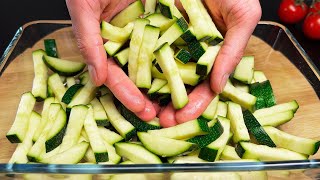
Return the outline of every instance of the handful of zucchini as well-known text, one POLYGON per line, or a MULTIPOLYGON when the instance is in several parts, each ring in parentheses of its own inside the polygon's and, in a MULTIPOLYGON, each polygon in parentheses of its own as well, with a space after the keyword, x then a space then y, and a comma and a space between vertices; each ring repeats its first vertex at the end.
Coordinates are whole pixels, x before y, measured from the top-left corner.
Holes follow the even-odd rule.
MULTIPOLYGON (((202 115, 196 119, 170 128, 161 128, 157 118, 150 122, 144 122, 115 99, 106 86, 96 87, 90 79, 84 63, 60 59, 55 40, 45 40, 45 51, 39 50, 33 51, 34 73, 35 73, 32 90, 22 95, 14 122, 6 137, 12 143, 19 143, 9 163, 24 163, 33 162, 55 164, 97 163, 106 164, 119 164, 197 163, 212 162, 224 160, 233 161, 248 161, 301 160, 316 153, 320 145, 319 141, 293 136, 276 128, 292 119, 299 106, 295 100, 281 104, 276 104, 271 84, 262 72, 254 69, 254 56, 243 57, 222 93, 214 98, 202 115), (38 101, 44 101, 41 112, 33 111, 38 101), (122 162, 123 158, 129 161, 122 162)), ((191 21, 187 22, 175 5, 173 0, 147 0, 145 6, 138 0, 122 11, 109 23, 101 22, 101 36, 108 40, 104 45, 106 52, 127 72, 130 79, 141 89, 146 89, 150 98, 158 100, 160 105, 166 105, 171 100, 175 109, 181 109, 188 103, 187 86, 197 86, 210 73, 217 55, 223 42, 223 38, 200 0, 180 0, 191 21)), ((195 177, 246 178, 251 174, 243 173, 213 173, 209 174, 194 174, 195 177)), ((266 179, 266 172, 256 172, 255 177, 266 179)), ((172 179, 181 179, 184 175, 172 174, 172 179)))

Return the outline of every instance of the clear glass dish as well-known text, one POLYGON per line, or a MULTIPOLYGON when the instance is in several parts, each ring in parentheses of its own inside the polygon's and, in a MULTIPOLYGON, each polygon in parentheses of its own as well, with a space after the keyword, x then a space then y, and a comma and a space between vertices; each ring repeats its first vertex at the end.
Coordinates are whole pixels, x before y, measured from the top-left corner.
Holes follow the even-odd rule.
MULTIPOLYGON (((71 21, 35 21, 27 24, 19 28, 15 36, 0 60, 0 179, 24 179, 81 178, 108 179, 108 174, 153 173, 157 174, 149 174, 148 179, 168 179, 171 173, 210 172, 264 171, 268 171, 269 179, 297 179, 320 178, 316 176, 320 171, 320 152, 310 158, 310 160, 300 161, 246 162, 231 162, 196 164, 166 164, 112 165, 56 165, 34 164, 6 164, 10 158, 16 146, 8 141, 5 136, 14 119, 20 96, 24 92, 31 90, 33 75, 33 65, 31 57, 31 52, 36 49, 43 48, 43 38, 56 38, 61 57, 71 59, 81 58, 71 29, 71 21), (81 174, 73 177, 69 174, 81 174), (34 174, 29 177, 25 174, 34 174), (271 174, 270 171, 278 171, 271 174)), ((257 69, 264 71, 273 86, 276 97, 278 103, 287 102, 294 99, 298 101, 300 107, 293 120, 279 128, 294 135, 320 140, 320 100, 320 72, 312 62, 308 56, 289 31, 282 25, 272 22, 260 22, 250 40, 245 54, 255 56, 257 69)))

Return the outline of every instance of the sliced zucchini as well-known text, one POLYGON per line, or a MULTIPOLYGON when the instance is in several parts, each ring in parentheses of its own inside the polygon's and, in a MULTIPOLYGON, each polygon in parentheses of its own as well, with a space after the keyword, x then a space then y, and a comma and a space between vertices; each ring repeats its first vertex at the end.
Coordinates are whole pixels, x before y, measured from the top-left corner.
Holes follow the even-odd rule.
POLYGON ((252 143, 246 142, 240 142, 236 147, 236 151, 239 156, 240 157, 244 159, 255 159, 263 161, 274 161, 293 160, 305 160, 309 157, 308 156, 285 149, 281 148, 274 148, 263 145, 257 145, 252 143))
POLYGON ((119 133, 125 140, 129 140, 136 134, 136 130, 134 126, 123 117, 117 109, 113 101, 113 97, 111 95, 107 94, 101 97, 100 96, 100 101, 106 112, 109 120, 112 125, 119 133))
POLYGON ((177 66, 172 55, 170 47, 168 43, 165 43, 164 45, 155 52, 155 54, 157 61, 162 69, 170 87, 171 93, 171 98, 175 109, 181 109, 189 102, 187 94, 186 89, 182 80, 177 66))
POLYGON ((159 157, 152 153, 142 146, 138 144, 133 143, 129 143, 119 142, 121 143, 116 143, 115 146, 117 154, 130 160, 131 161, 136 164, 160 164, 162 163, 159 157))
POLYGON ((189 152, 194 150, 198 147, 194 144, 186 141, 172 139, 151 134, 143 132, 138 132, 137 134, 139 139, 147 149, 153 153, 162 157, 170 157, 180 155, 186 152, 189 152))
POLYGON ((173 19, 170 19, 166 17, 159 13, 155 13, 153 14, 152 14, 146 17, 146 20, 147 18, 150 22, 150 25, 157 27, 161 28, 160 29, 161 34, 162 34, 174 24, 177 20, 176 16, 175 18, 174 16, 173 19))
POLYGON ((233 142, 236 143, 240 142, 241 141, 250 141, 250 137, 244 120, 242 111, 241 106, 237 104, 232 102, 228 102, 228 109, 227 118, 230 119, 231 123, 231 130, 233 133, 233 142))
POLYGON ((179 18, 183 17, 182 15, 175 5, 175 1, 173 0, 159 0, 159 1, 158 5, 161 13, 165 16, 171 19, 175 17, 179 18))
POLYGON ((121 136, 115 132, 110 130, 103 127, 98 127, 100 135, 107 143, 112 145, 118 142, 123 141, 123 140, 122 136, 121 136))
POLYGON ((102 21, 101 26, 101 36, 105 39, 107 39, 114 42, 120 42, 120 43, 128 40, 130 36, 134 26, 134 23, 131 22, 127 24, 124 28, 120 28, 112 25, 105 21, 102 21))
POLYGON ((181 38, 182 34, 180 37, 173 42, 173 45, 178 47, 179 46, 185 46, 188 44, 181 38))
POLYGON ((155 79, 153 80, 150 88, 148 91, 148 95, 152 97, 153 95, 151 94, 155 93, 168 83, 167 81, 162 79, 157 78, 153 78, 155 79))
POLYGON ((69 88, 75 84, 76 84, 76 81, 74 77, 67 77, 66 80, 67 87, 69 88))
POLYGON ((169 43, 167 44, 170 45, 178 39, 188 28, 188 24, 184 18, 182 17, 181 17, 158 39, 155 49, 157 50, 158 49, 165 43, 169 43))
POLYGON ((256 119, 250 111, 247 110, 243 112, 243 116, 245 124, 248 129, 248 130, 255 138, 259 144, 266 145, 270 147, 276 147, 276 145, 266 132, 264 130, 261 126, 257 119, 256 119))
POLYGON ((145 3, 145 14, 153 14, 155 12, 157 3, 157 0, 147 0, 145 3))
POLYGON ((41 101, 47 98, 47 87, 48 73, 48 69, 42 59, 42 56, 46 54, 43 50, 39 49, 40 50, 33 51, 32 54, 33 61, 34 67, 34 76, 32 88, 32 93, 37 100, 37 101, 41 101))
POLYGON ((79 139, 81 135, 81 131, 83 128, 84 121, 88 111, 88 107, 84 105, 77 105, 72 108, 70 114, 67 127, 66 132, 61 143, 59 152, 62 152, 67 150, 78 143, 78 139, 79 139))
POLYGON ((33 143, 32 139, 34 134, 39 126, 41 118, 41 116, 37 113, 33 111, 32 111, 29 122, 28 126, 28 130, 22 143, 18 145, 11 158, 9 161, 10 165, 12 163, 18 163, 18 164, 22 163, 24 164, 28 162, 27 153, 30 149, 32 147, 33 143))
POLYGON ((205 40, 210 38, 214 36, 213 31, 211 30, 207 21, 203 15, 201 10, 197 2, 197 0, 182 0, 180 1, 187 13, 194 30, 194 33, 198 40, 205 40))
MULTIPOLYGON (((249 93, 250 92, 249 87, 249 85, 242 83, 236 80, 232 82, 235 88, 236 88, 244 92, 249 93)), ((256 105, 258 102, 258 97, 257 100, 256 105)))
POLYGON ((286 123, 290 121, 294 116, 294 111, 290 110, 288 111, 287 111, 275 113, 274 114, 262 117, 257 117, 257 119, 262 126, 271 126, 276 127, 286 123))
POLYGON ((252 180, 257 180, 255 179, 264 180, 268 180, 268 177, 267 172, 263 171, 246 171, 248 172, 244 171, 246 172, 237 172, 237 174, 239 174, 241 178, 241 179, 252 180))
POLYGON ((22 143, 25 138, 27 133, 29 121, 33 109, 35 105, 36 101, 35 97, 33 96, 31 92, 27 92, 22 95, 19 104, 15 119, 13 124, 10 129, 7 133, 6 136, 8 140, 12 143, 22 143))
POLYGON ((189 43, 188 42, 188 47, 189 51, 191 54, 193 58, 194 59, 198 61, 206 51, 208 47, 208 45, 204 42, 193 41, 189 43))
POLYGON ((255 103, 257 98, 254 96, 248 93, 246 93, 234 87, 230 81, 227 81, 227 83, 222 93, 222 95, 228 98, 234 102, 251 111, 253 111, 255 103))
POLYGON ((55 39, 44 39, 44 43, 45 49, 46 54, 49 56, 58 58, 59 56, 58 57, 58 52, 55 39))
POLYGON ((269 107, 276 105, 276 102, 272 88, 269 80, 262 82, 261 83, 257 82, 250 85, 250 94, 251 94, 257 97, 257 101, 255 107, 256 110, 269 107))
POLYGON ((171 174, 170 179, 173 180, 178 180, 195 179, 217 179, 226 180, 224 179, 231 180, 241 180, 241 176, 238 174, 234 172, 209 172, 205 173, 201 172, 194 172, 190 173, 175 173, 171 174))
POLYGON ((215 117, 215 115, 216 113, 219 100, 219 95, 217 95, 210 103, 206 109, 199 118, 202 119, 209 121, 213 120, 215 117))
POLYGON ((260 83, 265 81, 268 80, 265 75, 262 71, 255 70, 254 73, 254 78, 252 78, 256 81, 254 82, 260 82, 260 83))
MULTIPOLYGON (((106 141, 105 140, 105 144, 107 148, 108 152, 109 162, 111 162, 115 164, 118 164, 121 160, 121 156, 119 156, 116 152, 115 147, 114 147, 111 145, 106 141)), ((102 164, 101 162, 100 164, 102 164)))
POLYGON ((89 146, 89 143, 85 142, 81 142, 81 143, 75 145, 69 149, 56 155, 51 157, 47 159, 43 159, 43 161, 42 162, 50 164, 76 164, 80 162, 83 158, 89 146))
POLYGON ((218 44, 222 41, 223 41, 223 37, 220 32, 219 32, 212 19, 210 15, 205 7, 203 3, 203 1, 196 1, 200 9, 202 15, 207 23, 209 28, 212 32, 212 36, 207 40, 210 45, 214 46, 218 44))
POLYGON ((111 24, 118 27, 123 27, 127 25, 129 23, 133 21, 141 15, 144 14, 144 6, 141 0, 137 0, 131 4, 126 8, 123 10, 112 19, 110 23, 111 24))
POLYGON ((102 162, 107 162, 109 159, 108 154, 108 150, 105 144, 103 139, 100 135, 97 124, 96 123, 94 119, 94 114, 93 109, 91 105, 89 105, 89 108, 86 116, 84 122, 84 128, 88 136, 90 143, 90 145, 94 153, 95 157, 97 163, 102 162))
POLYGON ((76 75, 81 72, 82 72, 86 65, 85 63, 81 62, 70 61, 48 56, 47 55, 43 55, 43 57, 42 57, 45 64, 53 71, 63 76, 72 76, 76 75))
POLYGON ((53 156, 54 156, 58 154, 60 150, 60 146, 58 146, 58 147, 51 151, 47 153, 42 154, 40 158, 40 162, 44 162, 42 161, 50 158, 53 156))
POLYGON ((156 27, 150 25, 146 25, 144 30, 142 43, 140 48, 138 60, 138 66, 137 70, 136 83, 137 87, 141 88, 145 88, 149 89, 151 86, 152 77, 151 76, 151 72, 153 56, 153 52, 156 45, 156 40, 157 42, 160 33, 160 29, 156 27))
POLYGON ((122 104, 118 106, 119 108, 119 110, 122 116, 135 127, 136 130, 141 132, 145 132, 149 130, 158 129, 160 129, 160 127, 155 125, 149 124, 146 122, 145 122, 139 118, 133 113, 129 110, 123 105, 122 104))
POLYGON ((222 46, 217 45, 216 46, 212 46, 208 47, 206 51, 200 58, 197 62, 197 66, 196 73, 201 76, 206 76, 210 73, 216 58, 218 54, 221 47, 222 46))
POLYGON ((203 135, 197 136, 187 140, 189 142, 193 143, 198 144, 199 148, 203 148, 205 147, 217 139, 222 135, 224 131, 223 127, 220 122, 220 121, 213 120, 208 123, 209 125, 209 133, 205 135, 203 135))
POLYGON ((227 105, 225 102, 219 101, 217 105, 217 109, 215 113, 214 118, 217 118, 218 116, 227 117, 228 106, 227 105))
POLYGON ((114 56, 115 61, 117 62, 120 67, 121 67, 125 66, 128 62, 129 57, 129 53, 130 49, 128 48, 127 48, 123 50, 118 53, 114 56))
POLYGON ((219 120, 223 127, 223 134, 217 139, 211 143, 207 146, 201 149, 199 153, 199 158, 211 162, 219 160, 221 156, 221 154, 225 147, 228 142, 230 131, 230 120, 223 117, 218 117, 217 119, 219 120))
POLYGON ((90 103, 95 97, 96 93, 98 89, 90 79, 85 85, 85 86, 78 91, 73 97, 71 101, 67 106, 67 108, 71 108, 76 105, 85 105, 90 103))
POLYGON ((277 146, 278 147, 284 148, 290 150, 300 153, 310 155, 314 155, 318 150, 320 145, 320 141, 318 141, 311 139, 300 137, 295 136, 282 131, 278 129, 271 126, 266 126, 262 128, 265 130, 265 131, 271 138, 277 146))
POLYGON ((92 105, 94 113, 94 118, 96 122, 97 125, 100 126, 107 126, 109 125, 109 121, 106 113, 102 105, 98 99, 96 98, 95 98, 89 103, 92 105))
POLYGON ((208 133, 209 132, 209 128, 206 120, 198 119, 190 121, 177 125, 172 127, 160 129, 158 130, 150 130, 147 132, 153 135, 174 139, 180 140, 189 139, 199 135, 204 135, 208 133))
POLYGON ((181 35, 181 38, 184 42, 189 43, 194 42, 192 41, 197 41, 195 34, 194 36, 194 31, 192 25, 191 27, 190 25, 188 30, 184 32, 185 33, 181 35))
POLYGON ((107 54, 113 57, 126 43, 128 41, 118 42, 109 41, 105 43, 104 45, 105 51, 106 49, 107 54))
POLYGON ((208 161, 206 161, 202 159, 201 159, 196 155, 190 155, 193 153, 191 153, 186 156, 169 157, 168 159, 169 163, 176 164, 184 164, 201 163, 208 163, 208 161))
POLYGON ((288 111, 292 110, 290 111, 296 112, 299 107, 299 106, 296 100, 294 100, 289 102, 280 104, 267 108, 260 109, 256 111, 253 113, 256 118, 258 119, 262 117, 267 117, 265 116, 274 115, 272 114, 288 111))
POLYGON ((58 113, 61 109, 62 111, 62 106, 58 103, 52 103, 49 108, 46 122, 45 126, 36 142, 35 142, 30 150, 27 155, 29 161, 34 162, 40 162, 41 160, 41 156, 46 153, 46 149, 45 142, 46 142, 48 133, 50 132, 53 125, 58 115, 58 113))
POLYGON ((62 98, 62 102, 66 103, 64 104, 69 104, 72 100, 72 99, 75 95, 84 85, 80 84, 75 84, 73 85, 67 89, 67 90, 63 96, 62 98))
POLYGON ((150 23, 150 21, 146 19, 137 19, 135 22, 134 28, 132 33, 132 37, 130 43, 130 47, 128 63, 128 74, 130 79, 135 83, 137 79, 138 65, 139 54, 141 46, 143 41, 144 30, 146 26, 146 25, 150 23))
POLYGON ((200 80, 200 76, 196 74, 196 63, 190 62, 189 62, 185 64, 181 63, 177 61, 176 62, 176 63, 178 67, 180 74, 181 77, 184 83, 192 86, 196 86, 199 82, 200 80))
POLYGON ((56 117, 51 127, 51 129, 48 133, 46 137, 45 148, 46 146, 46 152, 49 152, 53 150, 61 144, 66 130, 67 124, 67 116, 65 111, 61 108, 58 112, 56 117))
POLYGON ((254 56, 243 56, 238 65, 236 67, 234 72, 233 77, 234 78, 246 84, 251 84, 253 78, 254 72, 254 56))
POLYGON ((171 8, 174 4, 174 1, 170 0, 159 0, 159 4, 158 5, 163 16, 164 16, 171 19, 174 17, 172 11, 171 13, 171 8))
POLYGON ((176 60, 184 64, 185 64, 190 61, 191 57, 191 54, 185 49, 181 49, 174 55, 176 56, 174 56, 176 60))
POLYGON ((222 152, 221 157, 219 157, 223 160, 239 160, 242 158, 240 158, 235 150, 235 147, 227 145, 226 145, 223 151, 222 152))
POLYGON ((90 76, 88 71, 84 71, 84 72, 80 74, 78 78, 79 78, 80 82, 80 84, 84 85, 88 83, 87 82, 90 80, 90 76))
POLYGON ((59 101, 60 102, 62 102, 62 99, 66 91, 66 89, 63 83, 61 82, 60 77, 57 73, 55 73, 50 76, 49 75, 48 81, 48 85, 50 89, 51 89, 55 96, 59 101))

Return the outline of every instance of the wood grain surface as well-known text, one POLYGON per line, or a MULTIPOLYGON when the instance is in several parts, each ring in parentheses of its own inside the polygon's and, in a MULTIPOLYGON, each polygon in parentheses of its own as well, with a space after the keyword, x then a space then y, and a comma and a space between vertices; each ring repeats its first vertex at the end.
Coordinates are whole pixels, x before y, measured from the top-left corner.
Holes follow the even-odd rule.
MULTIPOLYGON (((271 82, 276 97, 277 103, 284 103, 295 99, 299 102, 300 107, 292 120, 288 123, 280 127, 284 131, 298 136, 320 140, 320 104, 319 99, 309 83, 304 77, 286 57, 279 52, 275 51, 267 44, 256 37, 251 37, 245 55, 255 55, 255 66, 257 70, 262 70, 271 82)), ((10 158, 16 146, 15 144, 11 144, 6 138, 6 134, 14 120, 21 94, 31 90, 33 77, 33 64, 31 54, 32 51, 40 48, 44 48, 42 39, 31 48, 27 50, 16 58, 7 68, 0 78, 0 163, 6 163, 10 158)), ((82 59, 80 55, 70 27, 55 32, 44 38, 55 38, 57 43, 59 54, 62 58, 77 60, 82 59)), ((35 109, 40 112, 41 103, 39 103, 35 109)), ((320 153, 317 153, 313 158, 320 158, 320 153)))

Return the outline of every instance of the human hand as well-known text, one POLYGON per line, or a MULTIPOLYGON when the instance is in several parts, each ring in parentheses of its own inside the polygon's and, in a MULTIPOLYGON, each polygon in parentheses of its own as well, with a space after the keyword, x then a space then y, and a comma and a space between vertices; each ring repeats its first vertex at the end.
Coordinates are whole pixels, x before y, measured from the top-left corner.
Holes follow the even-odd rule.
POLYGON ((133 112, 143 120, 151 120, 156 116, 156 112, 150 100, 144 97, 137 87, 135 85, 126 75, 121 68, 117 66, 111 58, 107 59, 107 55, 103 46, 103 40, 100 31, 100 24, 102 20, 109 21, 118 13, 136 0, 121 0, 117 1, 113 0, 66 0, 67 6, 71 17, 72 23, 73 31, 77 40, 78 46, 87 64, 91 79, 94 81, 97 86, 104 84, 110 89, 117 99, 123 103, 127 108, 133 112))
POLYGON ((213 69, 210 76, 210 86, 208 82, 204 82, 201 86, 203 87, 196 87, 189 95, 189 103, 183 108, 175 112, 169 105, 159 116, 161 125, 167 127, 180 123, 195 119, 201 115, 214 97, 217 94, 221 93, 231 73, 232 73, 242 57, 248 41, 261 16, 261 8, 258 0, 203 0, 216 25, 222 34, 224 34, 224 42, 215 61, 213 69))

